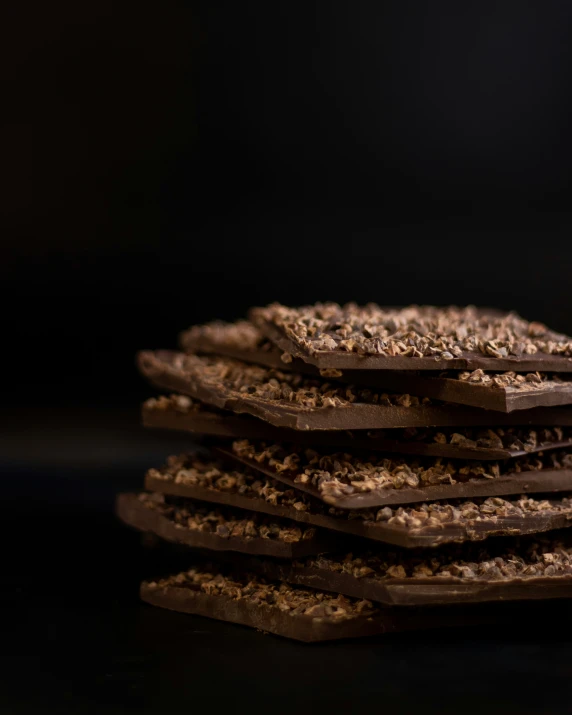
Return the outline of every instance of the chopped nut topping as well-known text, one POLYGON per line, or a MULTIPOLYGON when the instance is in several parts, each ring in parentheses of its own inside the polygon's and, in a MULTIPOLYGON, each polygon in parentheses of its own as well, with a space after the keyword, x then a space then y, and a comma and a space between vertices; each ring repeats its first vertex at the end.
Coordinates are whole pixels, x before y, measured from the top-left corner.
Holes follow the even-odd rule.
POLYGON ((566 385, 572 384, 572 378, 557 374, 536 372, 530 373, 518 373, 511 371, 500 373, 486 373, 481 368, 472 372, 464 371, 459 373, 449 372, 442 373, 442 377, 456 378, 461 381, 492 388, 506 389, 510 391, 533 391, 541 389, 554 389, 566 385))
POLYGON ((215 534, 223 538, 238 537, 246 540, 254 538, 269 539, 292 543, 313 538, 316 534, 316 528, 307 528, 303 529, 296 524, 285 520, 272 519, 256 514, 248 517, 242 513, 233 513, 231 509, 213 509, 196 504, 192 500, 173 497, 168 497, 155 493, 151 494, 143 493, 139 495, 140 502, 146 507, 158 512, 179 527, 191 530, 215 534))
POLYGON ((466 501, 454 500, 447 502, 432 502, 416 504, 409 507, 385 507, 377 511, 376 522, 384 522, 390 525, 395 523, 407 528, 413 533, 418 530, 433 526, 441 526, 445 524, 458 524, 479 522, 509 517, 525 518, 527 516, 541 512, 546 515, 559 513, 572 515, 572 500, 567 497, 552 502, 545 499, 536 499, 525 495, 518 498, 507 499, 499 497, 480 498, 466 501))
MULTIPOLYGON (((391 431, 397 438, 409 441, 434 442, 442 444, 449 444, 471 449, 509 449, 515 451, 525 451, 530 452, 541 447, 549 448, 551 444, 572 440, 572 429, 555 427, 543 428, 510 427, 500 428, 468 428, 458 427, 453 429, 435 428, 413 428, 391 431)), ((371 431, 370 436, 385 437, 389 436, 387 431, 371 431)))
POLYGON ((368 617, 374 615, 376 611, 371 602, 280 583, 269 582, 257 576, 247 575, 240 578, 227 576, 213 569, 208 571, 193 568, 188 571, 154 582, 147 583, 148 588, 159 589, 168 587, 187 588, 202 592, 210 596, 219 596, 238 601, 246 601, 253 605, 261 605, 270 606, 291 616, 304 616, 336 622, 346 621, 358 617, 368 617))
MULTIPOLYGON (((299 512, 308 510, 313 500, 296 490, 288 487, 273 479, 258 475, 247 469, 239 470, 226 470, 220 462, 203 459, 194 455, 169 456, 166 465, 160 469, 149 469, 146 476, 165 481, 171 481, 175 484, 198 486, 204 489, 223 492, 263 499, 270 504, 296 508, 299 512)), ((314 505, 324 510, 320 502, 316 501, 314 505)))
POLYGON ((276 303, 267 307, 251 310, 254 323, 270 322, 301 348, 312 354, 322 351, 347 351, 365 355, 408 356, 412 357, 433 356, 450 359, 468 352, 499 358, 540 352, 548 354, 568 356, 572 355, 572 338, 556 333, 539 323, 530 323, 514 313, 502 314, 487 314, 473 306, 438 308, 430 306, 411 306, 401 309, 384 309, 372 303, 362 307, 352 303, 343 306, 333 303, 319 303, 315 305, 291 308, 276 303))
POLYGON ((313 379, 294 372, 285 372, 270 368, 247 364, 241 361, 225 357, 176 354, 173 359, 173 367, 184 372, 194 380, 214 390, 220 390, 221 386, 230 393, 244 400, 252 399, 284 404, 304 408, 313 408, 346 406, 355 402, 385 405, 418 406, 432 403, 429 399, 406 395, 395 395, 347 385, 334 384, 318 379, 313 379))
POLYGON ((202 325, 193 326, 181 334, 180 341, 184 349, 192 351, 199 350, 206 344, 215 348, 232 348, 247 351, 257 351, 267 342, 258 329, 251 323, 245 320, 241 320, 233 323, 228 323, 221 321, 215 321, 202 325))
MULTIPOLYGON (((553 501, 526 496, 504 498, 496 497, 467 500, 438 501, 404 506, 363 509, 348 511, 329 507, 321 502, 295 489, 290 488, 271 478, 257 475, 248 470, 225 472, 220 463, 206 461, 191 455, 170 456, 167 465, 160 470, 153 469, 148 472, 149 476, 178 484, 190 484, 214 491, 237 494, 263 500, 273 506, 293 508, 297 511, 311 514, 332 516, 341 520, 362 520, 371 527, 393 526, 405 529, 413 533, 432 527, 442 528, 444 524, 465 524, 509 517, 523 518, 542 511, 546 516, 554 514, 572 513, 572 500, 565 496, 553 501)), ((482 538, 475 534, 473 538, 482 538)))
MULTIPOLYGON (((187 396, 178 394, 172 394, 169 396, 161 396, 154 398, 150 398, 144 403, 144 407, 149 410, 163 411, 172 410, 183 413, 199 412, 204 410, 205 406, 201 403, 187 396)), ((216 408, 208 408, 211 411, 216 408)))
POLYGON ((320 370, 320 376, 329 379, 334 379, 343 377, 343 371, 333 368, 325 368, 320 370))
POLYGON ((362 554, 348 554, 342 557, 323 555, 309 558, 297 563, 309 568, 318 568, 351 575, 357 578, 367 577, 379 580, 432 578, 492 581, 549 576, 572 576, 572 547, 549 537, 512 542, 487 548, 476 544, 466 544, 461 547, 449 547, 434 551, 430 554, 393 551, 369 551, 362 554))
POLYGON ((505 474, 546 469, 572 468, 572 453, 558 451, 515 458, 502 463, 494 461, 484 462, 469 460, 447 460, 443 458, 424 458, 388 457, 376 454, 365 457, 347 453, 324 453, 311 449, 298 448, 277 444, 268 445, 263 442, 254 443, 247 440, 235 440, 232 449, 236 455, 267 466, 279 473, 290 473, 294 484, 302 483, 313 486, 323 498, 335 498, 360 493, 442 484, 454 484, 477 478, 495 479, 505 474))

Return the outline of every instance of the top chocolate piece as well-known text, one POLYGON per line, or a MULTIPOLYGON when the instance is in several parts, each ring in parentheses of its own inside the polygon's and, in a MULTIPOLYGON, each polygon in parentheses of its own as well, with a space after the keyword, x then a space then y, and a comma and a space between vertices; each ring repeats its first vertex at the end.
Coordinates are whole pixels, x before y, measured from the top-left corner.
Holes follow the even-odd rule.
POLYGON ((290 308, 277 304, 250 310, 250 317, 256 326, 283 351, 320 368, 353 369, 434 370, 442 368, 465 369, 572 372, 572 338, 552 331, 541 323, 526 321, 514 313, 502 313, 478 309, 473 306, 437 308, 430 306, 411 306, 399 309, 378 307, 375 303, 361 306, 351 303, 343 306, 333 303, 319 303, 313 306, 290 308))

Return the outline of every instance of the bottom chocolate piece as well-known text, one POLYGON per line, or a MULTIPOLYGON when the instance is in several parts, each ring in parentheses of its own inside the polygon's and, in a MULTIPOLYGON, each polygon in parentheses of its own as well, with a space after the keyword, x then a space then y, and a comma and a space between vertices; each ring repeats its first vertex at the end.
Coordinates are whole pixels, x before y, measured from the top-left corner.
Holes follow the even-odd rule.
MULTIPOLYGON (((158 581, 144 582, 140 591, 141 599, 150 604, 172 610, 206 617, 255 628, 266 632, 304 642, 314 642, 373 636, 395 632, 509 622, 515 617, 515 603, 475 604, 470 606, 454 605, 429 607, 374 607, 371 602, 282 583, 272 583, 253 575, 227 576, 206 565, 158 581)), ((553 607, 538 602, 534 607, 528 603, 524 612, 520 611, 518 616, 547 624, 553 614, 553 607)))
POLYGON ((283 584, 275 584, 256 577, 229 577, 219 573, 192 568, 188 571, 154 582, 144 582, 141 586, 141 598, 148 603, 172 610, 199 615, 255 628, 278 635, 306 642, 322 641, 373 635, 400 629, 393 627, 390 619, 379 618, 379 609, 374 608, 370 602, 283 584))

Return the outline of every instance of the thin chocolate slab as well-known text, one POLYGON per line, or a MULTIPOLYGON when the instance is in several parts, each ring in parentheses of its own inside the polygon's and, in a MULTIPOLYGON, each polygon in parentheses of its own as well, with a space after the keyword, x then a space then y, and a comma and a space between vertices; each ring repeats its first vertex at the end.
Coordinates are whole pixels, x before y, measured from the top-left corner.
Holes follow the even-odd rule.
POLYGON ((540 323, 526 321, 513 313, 504 314, 494 311, 479 310, 471 306, 464 308, 451 307, 445 308, 411 306, 399 309, 383 308, 373 304, 361 307, 351 303, 342 307, 333 303, 291 308, 277 304, 251 310, 248 317, 281 350, 320 368, 339 369, 382 369, 405 370, 466 369, 572 372, 572 338, 553 332, 540 323))
MULTIPOLYGON (((235 571, 231 574, 221 572, 221 566, 210 568, 200 566, 157 581, 143 582, 140 592, 141 598, 147 603, 168 609, 252 627, 267 632, 305 642, 313 642, 379 635, 394 632, 449 627, 470 626, 494 623, 503 624, 516 617, 528 623, 541 622, 555 627, 563 613, 552 603, 548 609, 542 602, 517 605, 513 602, 477 603, 465 606, 455 598, 455 586, 449 586, 449 597, 444 606, 420 607, 392 607, 376 606, 367 600, 336 595, 306 587, 267 581, 259 575, 235 571)), ((547 598, 569 595, 564 587, 558 594, 551 581, 545 592, 547 598)), ((313 575, 307 574, 308 581, 313 575)))
POLYGON ((230 449, 222 447, 216 449, 217 454, 229 460, 234 460, 307 493, 337 508, 354 509, 393 504, 403 504, 442 499, 458 499, 516 494, 560 492, 572 490, 572 454, 555 452, 519 458, 502 463, 492 462, 460 461, 424 458, 390 458, 383 455, 332 453, 279 444, 252 443, 247 440, 236 440, 230 449))
POLYGON ((382 614, 367 601, 359 601, 286 584, 273 584, 251 574, 231 577, 221 573, 193 568, 187 571, 159 581, 144 582, 141 587, 140 596, 147 603, 169 609, 252 627, 267 632, 305 642, 323 641, 374 635, 400 629, 407 619, 397 614, 393 621, 391 611, 382 614))
POLYGON ((529 373, 503 372, 486 373, 481 369, 472 371, 444 371, 440 373, 383 370, 375 372, 362 371, 363 378, 359 378, 355 371, 346 371, 337 379, 344 380, 354 379, 360 385, 367 379, 371 387, 388 389, 392 391, 433 398, 456 404, 460 404, 507 413, 517 410, 572 404, 572 381, 566 374, 558 375, 537 372, 529 373))
POLYGON ((179 335, 179 344, 182 350, 189 354, 212 354, 236 359, 249 363, 249 362, 263 366, 284 369, 288 367, 307 369, 310 374, 319 375, 319 370, 302 360, 293 360, 289 354, 284 354, 285 362, 281 359, 283 354, 252 322, 244 320, 239 320, 233 323, 218 321, 193 326, 179 335))
POLYGON ((166 540, 192 547, 221 551, 234 551, 286 558, 294 558, 304 555, 321 553, 335 548, 337 542, 335 536, 313 528, 302 529, 297 524, 282 520, 273 520, 257 515, 247 515, 229 510, 212 509, 193 503, 190 499, 169 501, 161 494, 124 494, 117 495, 116 512, 122 521, 139 530, 155 534, 166 540))
POLYGON ((497 497, 467 501, 435 502, 416 504, 412 507, 402 507, 346 511, 329 507, 322 502, 294 489, 286 487, 272 478, 264 478, 244 469, 228 470, 219 462, 192 455, 171 456, 164 468, 148 470, 145 481, 145 488, 152 492, 197 499, 270 515, 408 548, 438 546, 445 543, 482 540, 491 536, 536 533, 572 525, 572 502, 568 495, 551 500, 522 497, 510 500, 497 497))
MULTIPOLYGON (((280 636, 306 642, 313 642, 354 638, 404 631, 505 622, 514 612, 514 605, 502 603, 473 605, 466 609, 463 605, 429 608, 390 608, 376 606, 364 599, 359 600, 286 583, 271 582, 256 574, 222 569, 219 565, 209 568, 202 566, 156 581, 144 582, 141 586, 141 598, 151 605, 243 625, 280 636)), ((521 617, 529 618, 542 615, 529 606, 521 617)))
MULTIPOLYGON (((144 427, 185 431, 203 435, 233 438, 240 436, 252 437, 279 438, 302 441, 308 444, 316 442, 336 445, 340 440, 345 444, 351 444, 354 440, 349 432, 316 433, 302 432, 285 428, 278 428, 264 421, 247 414, 238 414, 207 405, 184 395, 171 395, 167 397, 163 396, 148 399, 142 406, 142 422, 144 427)), ((364 433, 364 442, 370 442, 364 433)))
POLYGON ((509 544, 486 548, 474 545, 457 549, 445 549, 427 556, 422 553, 414 554, 379 550, 343 555, 318 556, 287 563, 255 558, 246 560, 242 566, 269 578, 366 599, 388 606, 429 606, 527 600, 543 600, 572 597, 572 549, 568 542, 546 536, 542 539, 513 541, 509 544))
POLYGON ((275 442, 289 442, 320 446, 331 446, 339 448, 360 449, 465 459, 497 460, 556 449, 572 447, 572 430, 568 428, 520 428, 514 427, 486 429, 456 428, 412 428, 385 430, 332 431, 297 431, 277 427, 249 415, 240 415, 214 408, 182 395, 172 395, 149 399, 142 405, 142 422, 145 427, 193 432, 201 435, 231 438, 246 438, 263 439, 275 442))
MULTIPOLYGON (((280 434, 281 430, 265 422, 248 415, 239 415, 210 406, 185 395, 172 394, 171 395, 150 398, 144 402, 141 408, 141 417, 143 427, 190 432, 200 435, 225 437, 250 436, 280 434)), ((287 434, 298 434, 293 431, 287 430, 287 434)))
POLYGON ((391 370, 319 370, 316 366, 282 352, 270 343, 255 326, 247 321, 232 323, 215 322, 195 326, 181 334, 180 342, 184 352, 191 353, 215 354, 281 370, 292 370, 305 374, 333 379, 377 389, 382 388, 395 393, 404 393, 503 412, 536 407, 572 404, 572 381, 564 376, 535 372, 530 373, 502 372, 485 373, 482 369, 471 371, 443 370, 439 371, 391 370))
POLYGON ((330 384, 295 373, 282 372, 248 364, 228 358, 190 355, 165 351, 142 351, 138 357, 139 370, 156 386, 184 394, 215 407, 260 418, 275 426, 299 430, 354 430, 434 426, 549 425, 572 426, 572 408, 560 407, 540 407, 528 410, 518 410, 508 414, 471 407, 439 402, 406 394, 394 395, 351 386, 330 384))

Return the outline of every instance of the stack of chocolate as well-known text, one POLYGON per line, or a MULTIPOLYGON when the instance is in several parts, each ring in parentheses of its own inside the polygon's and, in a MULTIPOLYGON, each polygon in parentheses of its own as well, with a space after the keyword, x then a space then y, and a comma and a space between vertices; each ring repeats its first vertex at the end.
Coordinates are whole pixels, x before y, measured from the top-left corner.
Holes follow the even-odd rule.
POLYGON ((473 308, 412 307, 397 309, 327 303, 293 309, 276 304, 251 310, 247 321, 196 326, 180 335, 181 352, 143 351, 137 360, 142 374, 164 393, 143 404, 143 421, 146 427, 189 431, 202 442, 193 453, 169 457, 165 466, 147 472, 144 493, 118 496, 119 517, 135 528, 189 548, 185 571, 141 584, 141 597, 150 604, 251 626, 304 641, 344 638, 471 620, 496 602, 572 597, 572 494, 572 339, 510 313, 473 308))

